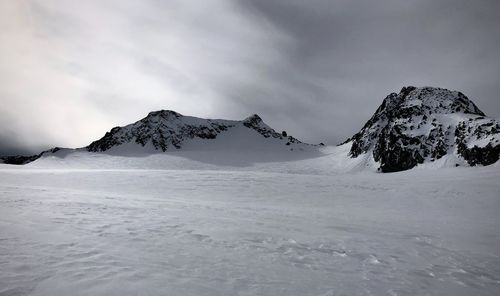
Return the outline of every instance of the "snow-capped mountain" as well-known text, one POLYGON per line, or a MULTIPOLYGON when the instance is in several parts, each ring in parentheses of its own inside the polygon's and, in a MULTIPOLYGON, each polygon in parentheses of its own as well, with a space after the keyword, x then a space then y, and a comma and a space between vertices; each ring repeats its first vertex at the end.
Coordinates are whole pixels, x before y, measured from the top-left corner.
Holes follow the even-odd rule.
MULTIPOLYGON (((219 151, 218 157, 231 154, 233 158, 248 158, 249 153, 260 159, 264 157, 269 160, 276 159, 284 159, 283 155, 293 151, 318 152, 317 148, 323 144, 316 145, 304 143, 282 131, 281 133, 277 132, 269 126, 256 114, 250 116, 243 120, 206 119, 182 115, 176 112, 168 110, 152 111, 144 118, 134 123, 121 127, 114 127, 101 138, 84 147, 75 149, 61 148, 57 147, 32 156, 8 156, 0 157, 0 163, 15 164, 26 164, 34 161, 42 157, 65 157, 69 154, 80 153, 95 153, 102 152, 108 154, 127 156, 153 154, 180 150, 186 152, 194 152, 200 155, 208 151, 219 151)), ((305 154, 299 153, 300 158, 305 154)))
POLYGON ((149 113, 145 118, 126 126, 113 128, 100 139, 93 142, 85 148, 91 152, 101 152, 111 150, 119 147, 123 145, 134 145, 164 152, 183 148, 186 142, 196 139, 211 140, 215 139, 222 134, 230 134, 234 131, 242 128, 251 133, 258 133, 261 137, 277 140, 280 145, 287 146, 300 146, 309 145, 302 142, 291 136, 288 136, 286 132, 279 133, 267 125, 263 121, 259 116, 255 114, 241 121, 214 119, 205 119, 188 116, 184 116, 176 112, 168 110, 162 110, 149 113))
POLYGON ((433 162, 446 156, 453 160, 457 166, 465 162, 472 166, 479 164, 488 165, 498 161, 500 152, 500 121, 487 117, 473 102, 460 92, 434 87, 417 87, 409 86, 402 88, 399 94, 392 93, 386 97, 381 105, 360 131, 345 142, 351 144, 349 155, 354 158, 367 154, 372 154, 374 160, 380 164, 380 170, 384 172, 391 172, 409 169, 425 162, 433 162))
POLYGON ((338 147, 324 147, 304 143, 284 132, 277 132, 269 126, 256 114, 241 120, 206 119, 182 115, 174 111, 164 110, 152 112, 139 121, 125 126, 113 128, 100 139, 85 147, 74 149, 56 148, 31 156, 10 156, 0 158, 0 162, 11 164, 25 164, 41 158, 65 161, 71 159, 80 163, 88 160, 100 158, 101 162, 110 161, 109 167, 130 165, 136 167, 170 167, 182 157, 195 161, 182 165, 197 167, 200 161, 214 165, 229 165, 248 166, 264 162, 274 162, 274 168, 279 167, 278 163, 283 162, 283 169, 290 170, 292 165, 286 161, 295 161, 294 165, 300 165, 297 160, 310 159, 301 164, 302 168, 333 172, 380 169, 383 173, 410 169, 420 164, 435 166, 488 165, 498 162, 500 154, 500 121, 487 117, 474 103, 461 93, 440 88, 420 87, 403 87, 399 94, 393 93, 386 97, 381 105, 360 131, 338 147), (121 157, 113 160, 124 164, 112 163, 110 155, 121 157), (143 157, 132 158, 127 156, 148 156, 145 162, 143 157))

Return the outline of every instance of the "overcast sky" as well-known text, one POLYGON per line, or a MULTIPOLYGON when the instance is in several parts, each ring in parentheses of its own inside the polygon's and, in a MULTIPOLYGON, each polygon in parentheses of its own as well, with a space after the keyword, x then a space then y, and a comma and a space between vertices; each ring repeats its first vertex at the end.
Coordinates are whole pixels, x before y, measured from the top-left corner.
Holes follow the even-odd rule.
POLYGON ((112 127, 135 122, 152 110, 169 109, 188 115, 211 118, 242 119, 254 113, 258 114, 272 127, 309 142, 335 144, 357 132, 389 92, 398 92, 403 85, 436 86, 462 91, 490 116, 500 118, 500 0, 379 0, 375 1, 337 0, 328 1, 302 0, 165 1, 157 0, 54 0, 26 1, 0 0, 0 154, 33 152, 53 146, 81 147, 100 137, 112 127))

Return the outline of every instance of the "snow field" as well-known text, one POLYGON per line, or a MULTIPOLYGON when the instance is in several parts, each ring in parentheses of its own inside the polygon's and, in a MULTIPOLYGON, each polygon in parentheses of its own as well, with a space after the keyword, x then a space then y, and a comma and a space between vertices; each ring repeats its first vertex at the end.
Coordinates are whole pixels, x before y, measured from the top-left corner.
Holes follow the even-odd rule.
POLYGON ((76 169, 57 164, 19 167, 0 165, 0 295, 498 295, 500 288, 500 216, 497 212, 500 208, 500 171, 498 166, 481 168, 421 169, 392 174, 365 172, 338 173, 313 170, 320 159, 283 163, 279 169, 289 168, 289 173, 273 172, 277 165, 272 163, 231 170, 223 166, 216 170, 207 167, 163 170, 145 169, 76 169))

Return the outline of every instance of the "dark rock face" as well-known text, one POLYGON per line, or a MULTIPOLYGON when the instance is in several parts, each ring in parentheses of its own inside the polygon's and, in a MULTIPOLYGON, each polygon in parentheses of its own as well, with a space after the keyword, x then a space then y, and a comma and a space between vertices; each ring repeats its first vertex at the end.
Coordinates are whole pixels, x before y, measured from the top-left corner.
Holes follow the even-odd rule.
POLYGON ((45 154, 54 153, 60 150, 62 148, 56 147, 42 152, 36 155, 26 156, 17 155, 13 156, 6 156, 0 157, 0 161, 1 160, 6 164, 19 165, 23 165, 32 162, 36 160, 45 154))
POLYGON ((266 138, 273 137, 271 138, 286 139, 287 141, 286 145, 290 145, 293 143, 303 143, 292 136, 288 136, 286 132, 279 133, 265 124, 260 117, 256 113, 243 121, 243 125, 249 128, 253 129, 266 138))
POLYGON ((186 117, 176 112, 168 110, 162 110, 149 113, 148 116, 133 124, 123 127, 116 127, 107 132, 104 137, 92 143, 86 147, 88 151, 95 152, 105 151, 113 147, 126 143, 134 142, 144 147, 149 141, 155 149, 165 151, 170 147, 177 149, 181 148, 182 142, 187 139, 199 138, 206 139, 212 139, 216 138, 218 134, 234 126, 235 122, 223 120, 215 120, 186 117))
POLYGON ((86 149, 92 152, 101 152, 126 143, 135 143, 143 146, 150 145, 156 150, 160 150, 164 152, 170 149, 180 149, 184 141, 195 138, 206 139, 215 139, 218 135, 231 129, 237 126, 243 126, 254 130, 266 138, 274 138, 287 140, 286 146, 292 143, 301 143, 300 141, 290 136, 285 136, 266 125, 259 116, 255 114, 242 121, 226 120, 215 120, 184 116, 176 112, 168 110, 162 110, 149 113, 146 117, 135 123, 122 127, 116 127, 107 132, 104 137, 91 143, 86 149))
POLYGON ((356 157, 366 153, 372 153, 375 161, 380 162, 380 171, 385 172, 394 172, 410 169, 422 163, 439 159, 448 154, 455 154, 467 161, 471 165, 481 164, 486 165, 496 162, 499 158, 499 137, 500 125, 497 120, 486 118, 484 113, 462 93, 439 88, 426 87, 420 88, 409 86, 402 89, 399 94, 393 93, 386 97, 381 105, 359 132, 345 142, 352 142, 350 157, 356 157))
POLYGON ((479 165, 489 165, 495 163, 500 157, 500 142, 498 138, 488 142, 485 146, 481 147, 467 145, 467 138, 471 133, 478 138, 486 138, 491 135, 498 135, 500 132, 500 124, 498 121, 482 119, 481 117, 479 125, 476 121, 474 126, 471 121, 467 122, 461 122, 456 128, 455 133, 457 149, 459 153, 471 166, 479 165))
POLYGON ((5 164, 22 165, 33 161, 39 158, 39 156, 38 155, 24 156, 18 155, 14 155, 16 156, 6 156, 0 157, 0 158, 5 164))
POLYGON ((470 165, 474 166, 478 164, 484 165, 484 166, 492 164, 498 161, 500 153, 500 145, 494 146, 489 142, 485 147, 479 147, 475 146, 471 148, 463 150, 461 154, 468 161, 470 165))

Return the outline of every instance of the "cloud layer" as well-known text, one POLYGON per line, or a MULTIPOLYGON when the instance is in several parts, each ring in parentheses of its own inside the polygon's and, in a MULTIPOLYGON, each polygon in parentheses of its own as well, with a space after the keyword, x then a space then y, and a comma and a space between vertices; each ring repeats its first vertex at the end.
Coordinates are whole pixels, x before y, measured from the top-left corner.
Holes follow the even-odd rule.
POLYGON ((357 131, 388 93, 399 90, 404 85, 429 85, 461 90, 491 116, 500 117, 500 102, 498 95, 500 74, 500 2, 492 0, 466 1, 457 0, 307 1, 280 0, 202 1, 178 1, 70 0, 16 1, 0 0, 0 127, 0 154, 33 151, 53 146, 77 147, 86 145, 114 126, 130 123, 157 109, 172 109, 184 114, 204 117, 241 119, 253 113, 259 113, 268 124, 279 130, 284 129, 305 141, 335 144, 357 131))

